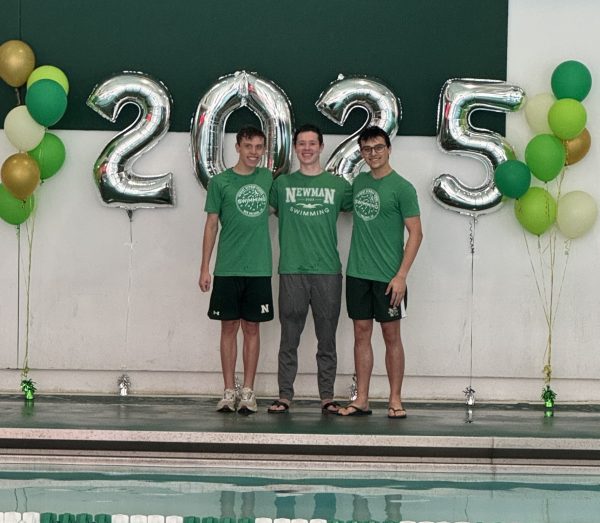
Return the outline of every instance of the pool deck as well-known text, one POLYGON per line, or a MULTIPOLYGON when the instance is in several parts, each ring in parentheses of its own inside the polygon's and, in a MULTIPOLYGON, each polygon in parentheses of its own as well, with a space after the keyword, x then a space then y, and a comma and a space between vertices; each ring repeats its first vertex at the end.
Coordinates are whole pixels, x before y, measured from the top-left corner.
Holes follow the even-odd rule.
POLYGON ((403 420, 388 420, 385 404, 372 404, 373 415, 349 418, 321 414, 318 401, 296 400, 287 414, 267 414, 269 401, 259 401, 259 412, 250 416, 213 412, 216 399, 193 397, 84 396, 40 396, 33 402, 24 402, 21 395, 0 395, 0 462, 28 462, 71 460, 137 461, 148 465, 168 462, 182 466, 196 466, 203 463, 222 466, 295 467, 370 468, 394 467, 437 468, 441 466, 498 471, 520 467, 543 472, 558 467, 600 474, 600 405, 557 405, 553 417, 545 417, 542 404, 477 404, 470 413, 465 405, 457 403, 407 403, 408 418, 403 420))

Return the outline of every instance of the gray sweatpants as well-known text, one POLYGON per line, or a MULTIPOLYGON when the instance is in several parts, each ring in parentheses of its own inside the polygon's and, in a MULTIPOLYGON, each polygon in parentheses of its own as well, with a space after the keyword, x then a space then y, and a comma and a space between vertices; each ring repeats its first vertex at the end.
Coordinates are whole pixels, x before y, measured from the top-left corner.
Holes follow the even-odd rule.
POLYGON ((317 363, 319 395, 321 399, 332 399, 337 366, 336 341, 336 332, 340 311, 342 284, 342 274, 331 275, 299 274, 281 274, 280 278, 279 297, 279 314, 281 326, 278 373, 279 395, 281 399, 292 400, 294 395, 293 385, 296 377, 298 364, 297 351, 307 316, 309 304, 312 310, 316 336, 318 341, 316 359, 317 363))

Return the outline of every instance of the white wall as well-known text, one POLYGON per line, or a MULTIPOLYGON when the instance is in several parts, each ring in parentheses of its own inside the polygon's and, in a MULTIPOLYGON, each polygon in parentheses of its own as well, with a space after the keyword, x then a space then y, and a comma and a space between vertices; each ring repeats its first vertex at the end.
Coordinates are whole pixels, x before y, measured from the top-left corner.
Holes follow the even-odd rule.
MULTIPOLYGON (((127 371, 137 393, 219 394, 222 387, 218 349, 219 323, 207 320, 208 297, 197 288, 205 193, 194 177, 187 133, 171 133, 135 166, 142 173, 174 172, 178 204, 172 209, 136 210, 131 227, 124 211, 102 206, 90 173, 95 159, 113 132, 58 131, 67 146, 68 159, 60 173, 37 190, 38 205, 33 243, 29 351, 31 374, 42 392, 116 392, 117 376, 127 371)), ((407 399, 463 399, 462 390, 468 385, 471 372, 478 399, 536 401, 541 391, 546 332, 544 319, 521 230, 508 203, 497 212, 481 217, 475 228, 474 291, 471 295, 471 257, 469 247, 469 219, 438 206, 429 196, 432 178, 447 171, 475 184, 483 175, 479 162, 440 153, 433 138, 397 137, 393 143, 392 164, 415 185, 420 197, 425 240, 409 279, 409 317, 401 323, 408 357, 404 393, 407 399), (470 339, 471 301, 473 334, 470 339)), ((596 77, 600 70, 599 39, 595 25, 600 9, 588 0, 512 0, 509 18, 508 80, 532 94, 548 91, 552 69, 561 61, 572 58, 585 62, 596 77)), ((599 226, 572 244, 554 335, 554 386, 561 400, 600 400, 600 360, 597 356, 600 304, 594 291, 600 287, 600 277, 593 264, 600 253, 599 226)), ((17 391, 25 344, 25 269, 28 251, 25 229, 21 239, 22 268, 20 340, 17 344, 17 240, 14 228, 0 223, 0 369, 0 391, 17 391)), ((277 320, 263 326, 257 390, 261 396, 275 396, 279 326, 277 320)), ((594 145, 585 160, 569 168, 563 187, 587 191, 600 201, 598 146, 594 145)), ((315 340, 310 319, 300 349, 300 373, 296 387, 298 396, 316 396, 315 340)), ((338 332, 339 373, 336 386, 339 396, 346 396, 353 371, 351 323, 343 311, 338 332)), ((530 135, 521 112, 507 117, 507 136, 521 156, 530 135)), ((381 335, 377 331, 374 342, 376 357, 372 395, 384 398, 387 392, 381 335)), ((594 87, 584 103, 588 111, 588 129, 594 138, 600 117, 598 88, 594 87)), ((340 220, 340 249, 345 263, 352 223, 347 215, 340 220)), ((2 134, 0 138, 0 159, 15 152, 2 134)), ((327 136, 324 161, 342 136, 327 136)), ((277 260, 276 223, 273 217, 271 231, 277 260)), ((227 136, 228 161, 232 162, 233 139, 227 136)))

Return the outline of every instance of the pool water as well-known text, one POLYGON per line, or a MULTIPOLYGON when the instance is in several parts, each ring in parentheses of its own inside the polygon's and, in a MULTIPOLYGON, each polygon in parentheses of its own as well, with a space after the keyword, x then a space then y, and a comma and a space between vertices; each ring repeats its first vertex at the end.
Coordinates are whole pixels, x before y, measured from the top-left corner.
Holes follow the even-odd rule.
POLYGON ((0 511, 64 513, 170 515, 228 518, 290 518, 353 521, 461 521, 489 523, 589 523, 600 520, 600 476, 565 475, 451 474, 388 472, 351 472, 230 469, 177 469, 169 471, 159 468, 145 469, 55 470, 22 470, 0 470, 0 511))

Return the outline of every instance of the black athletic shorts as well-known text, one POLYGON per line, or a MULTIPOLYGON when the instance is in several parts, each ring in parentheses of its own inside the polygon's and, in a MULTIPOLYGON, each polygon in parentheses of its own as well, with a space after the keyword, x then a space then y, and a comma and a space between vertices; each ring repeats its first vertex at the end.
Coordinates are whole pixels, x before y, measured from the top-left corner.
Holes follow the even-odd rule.
POLYGON ((252 322, 262 322, 272 320, 274 316, 271 283, 271 277, 218 276, 214 276, 208 314, 209 318, 217 320, 231 320, 242 319, 252 322))
POLYGON ((391 307, 390 303, 391 293, 386 296, 385 292, 389 283, 347 276, 346 281, 346 300, 348 315, 353 320, 374 319, 379 322, 387 322, 401 319, 406 316, 407 296, 407 291, 401 302, 399 307, 391 307))

